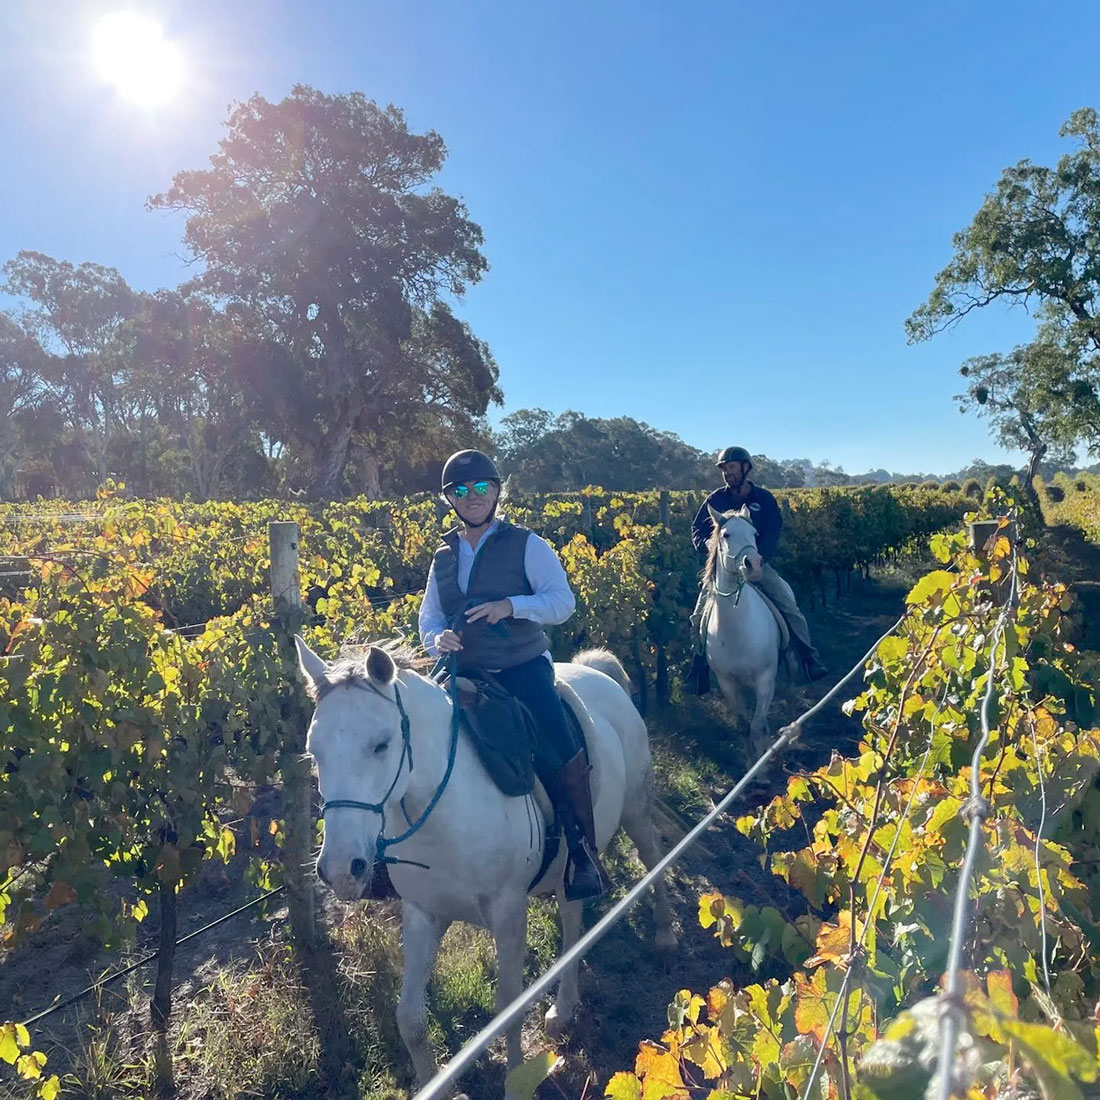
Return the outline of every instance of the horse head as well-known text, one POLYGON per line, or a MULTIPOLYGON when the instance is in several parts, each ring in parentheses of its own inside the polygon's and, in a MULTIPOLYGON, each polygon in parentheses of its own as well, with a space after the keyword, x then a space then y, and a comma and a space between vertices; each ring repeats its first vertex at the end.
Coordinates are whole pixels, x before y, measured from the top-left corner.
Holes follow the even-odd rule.
POLYGON ((386 806, 398 805, 407 788, 411 764, 408 725, 398 687, 396 663, 387 651, 371 645, 363 658, 328 664, 296 636, 300 671, 316 707, 307 735, 307 750, 316 763, 325 826, 322 847, 316 863, 318 876, 344 901, 358 900, 370 885, 379 839, 386 824, 386 806))
POLYGON ((712 560, 717 567, 712 574, 715 580, 722 571, 731 576, 739 575, 742 581, 749 582, 757 578, 763 570, 763 560, 757 548, 756 531, 751 519, 751 513, 747 505, 736 511, 720 512, 707 505, 714 527, 711 542, 712 560))

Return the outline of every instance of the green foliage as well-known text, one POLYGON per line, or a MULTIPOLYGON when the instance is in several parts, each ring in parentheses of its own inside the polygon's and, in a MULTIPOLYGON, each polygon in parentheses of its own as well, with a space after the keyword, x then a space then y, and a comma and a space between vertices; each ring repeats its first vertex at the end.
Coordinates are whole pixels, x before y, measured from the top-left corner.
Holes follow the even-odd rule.
POLYGON ((1060 474, 1051 485, 1039 485, 1039 497, 1044 519, 1050 525, 1064 525, 1075 528, 1090 542, 1100 544, 1100 477, 1094 474, 1083 474, 1072 480, 1060 474))
POLYGON ((378 463, 403 456, 435 457, 448 436, 470 435, 492 401, 499 401, 498 371, 487 346, 453 315, 446 301, 480 279, 488 264, 481 252, 482 234, 460 201, 429 184, 442 167, 447 149, 437 133, 413 134, 396 106, 382 108, 359 93, 331 96, 298 84, 284 100, 273 104, 258 94, 234 107, 209 169, 176 173, 170 190, 149 200, 149 208, 186 212, 185 244, 204 264, 194 284, 210 301, 225 305, 234 322, 231 360, 240 398, 271 438, 289 444, 307 465, 308 491, 316 499, 340 498, 353 443, 362 454, 363 480, 378 482, 378 463))
POLYGON ((633 1072, 614 1076, 608 1096, 765 1095, 776 1100, 804 1094, 818 1049, 827 1042, 815 1096, 844 1097, 857 1085, 890 1100, 923 1095, 934 1065, 940 1007, 935 994, 945 960, 951 916, 968 830, 965 818, 982 699, 991 676, 997 704, 994 735, 980 764, 979 787, 991 806, 970 894, 964 1027, 980 1056, 959 1062, 960 1079, 991 1096, 1018 1088, 1021 1075, 1039 1085, 1046 1096, 1078 1096, 1076 1081, 1094 1081, 1098 1071, 1093 1012, 1100 990, 1100 970, 1094 962, 1094 903, 1074 861, 1086 850, 1066 835, 1037 834, 1042 783, 1064 811, 1090 794, 1100 761, 1100 731, 1078 725, 1081 693, 1094 708, 1097 657, 1079 653, 1061 637, 1068 592, 1060 584, 1036 583, 1003 535, 987 560, 973 556, 961 535, 938 535, 932 547, 945 567, 924 577, 909 593, 907 618, 868 663, 862 691, 846 708, 862 720, 863 738, 855 753, 791 776, 783 793, 737 822, 739 830, 760 842, 767 866, 801 898, 790 912, 748 906, 736 899, 709 893, 700 900, 700 922, 752 967, 779 975, 739 989, 727 980, 703 997, 683 990, 669 1008, 669 1028, 658 1043, 642 1043, 633 1072), (990 646, 1001 609, 991 598, 1014 570, 1019 593, 1003 645, 990 646), (1052 983, 1044 982, 1044 932, 1052 983))
POLYGON ((989 417, 992 428, 1002 442, 1028 450, 1032 457, 1032 472, 1049 445, 1070 449, 1082 442, 1092 451, 1100 446, 1100 269, 1097 265, 1097 242, 1100 231, 1100 126, 1095 108, 1075 111, 1060 132, 1076 146, 1052 168, 1023 160, 1003 171, 995 189, 987 194, 972 223, 954 237, 955 256, 937 276, 932 293, 905 323, 911 341, 925 340, 953 325, 974 310, 999 301, 1024 306, 1037 312, 1041 325, 1037 341, 1008 354, 979 357, 963 365, 969 388, 960 399, 963 407, 989 417))

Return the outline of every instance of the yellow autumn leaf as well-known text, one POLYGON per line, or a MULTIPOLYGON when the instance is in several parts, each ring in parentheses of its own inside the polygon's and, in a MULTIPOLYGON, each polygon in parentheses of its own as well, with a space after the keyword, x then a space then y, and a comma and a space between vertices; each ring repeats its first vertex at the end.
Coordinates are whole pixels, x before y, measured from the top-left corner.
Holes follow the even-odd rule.
POLYGON ((1000 970, 989 973, 987 977, 987 987, 990 1002, 997 1011, 1007 1017, 1018 1017, 1019 1003, 1012 989, 1012 980, 1010 972, 1006 970, 1000 970))

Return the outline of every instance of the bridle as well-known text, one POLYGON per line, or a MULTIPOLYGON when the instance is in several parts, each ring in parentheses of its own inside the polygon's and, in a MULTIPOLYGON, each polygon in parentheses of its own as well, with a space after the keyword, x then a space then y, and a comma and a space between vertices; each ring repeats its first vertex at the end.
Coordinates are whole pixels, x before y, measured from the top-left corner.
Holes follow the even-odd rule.
POLYGON ((409 839, 423 826, 441 798, 449 782, 456 758, 460 718, 457 694, 457 680, 451 671, 450 690, 452 705, 451 737, 446 771, 427 806, 414 822, 405 815, 410 827, 396 837, 385 837, 385 805, 394 791, 407 759, 410 775, 413 769, 410 720, 403 704, 398 683, 394 682, 394 700, 369 682, 362 685, 381 697, 396 704, 401 720, 402 749, 396 772, 385 795, 379 802, 372 803, 346 799, 327 800, 323 802, 320 813, 322 820, 330 809, 357 809, 379 815, 382 820, 376 844, 375 861, 390 864, 409 864, 429 869, 425 864, 386 855, 387 849, 409 839))
POLYGON ((721 536, 719 533, 719 543, 717 547, 717 559, 722 568, 729 573, 736 573, 740 578, 734 591, 726 592, 719 589, 717 575, 714 582, 713 591, 714 596, 733 599, 734 606, 738 605, 743 589, 747 581, 744 574, 744 560, 741 556, 747 551, 757 549, 755 541, 744 544, 734 553, 723 552, 721 541, 721 536), (731 558, 735 563, 739 560, 743 563, 731 569, 729 562, 731 558))

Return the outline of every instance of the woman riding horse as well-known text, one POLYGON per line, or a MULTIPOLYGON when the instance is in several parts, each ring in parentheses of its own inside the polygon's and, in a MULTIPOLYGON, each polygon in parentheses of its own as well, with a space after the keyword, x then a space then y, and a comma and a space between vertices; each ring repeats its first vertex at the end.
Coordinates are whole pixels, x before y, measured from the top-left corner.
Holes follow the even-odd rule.
POLYGON ((456 654, 460 672, 487 672, 529 709, 536 724, 535 768, 552 802, 569 850, 565 897, 572 902, 598 896, 607 889, 607 879, 598 858, 586 751, 567 719, 556 687, 548 639, 541 626, 560 624, 570 617, 576 604, 564 570, 553 548, 537 535, 496 515, 502 479, 490 457, 476 450, 464 450, 449 457, 442 472, 442 493, 462 524, 447 534, 434 556, 419 617, 419 631, 424 648, 434 656, 456 654))

